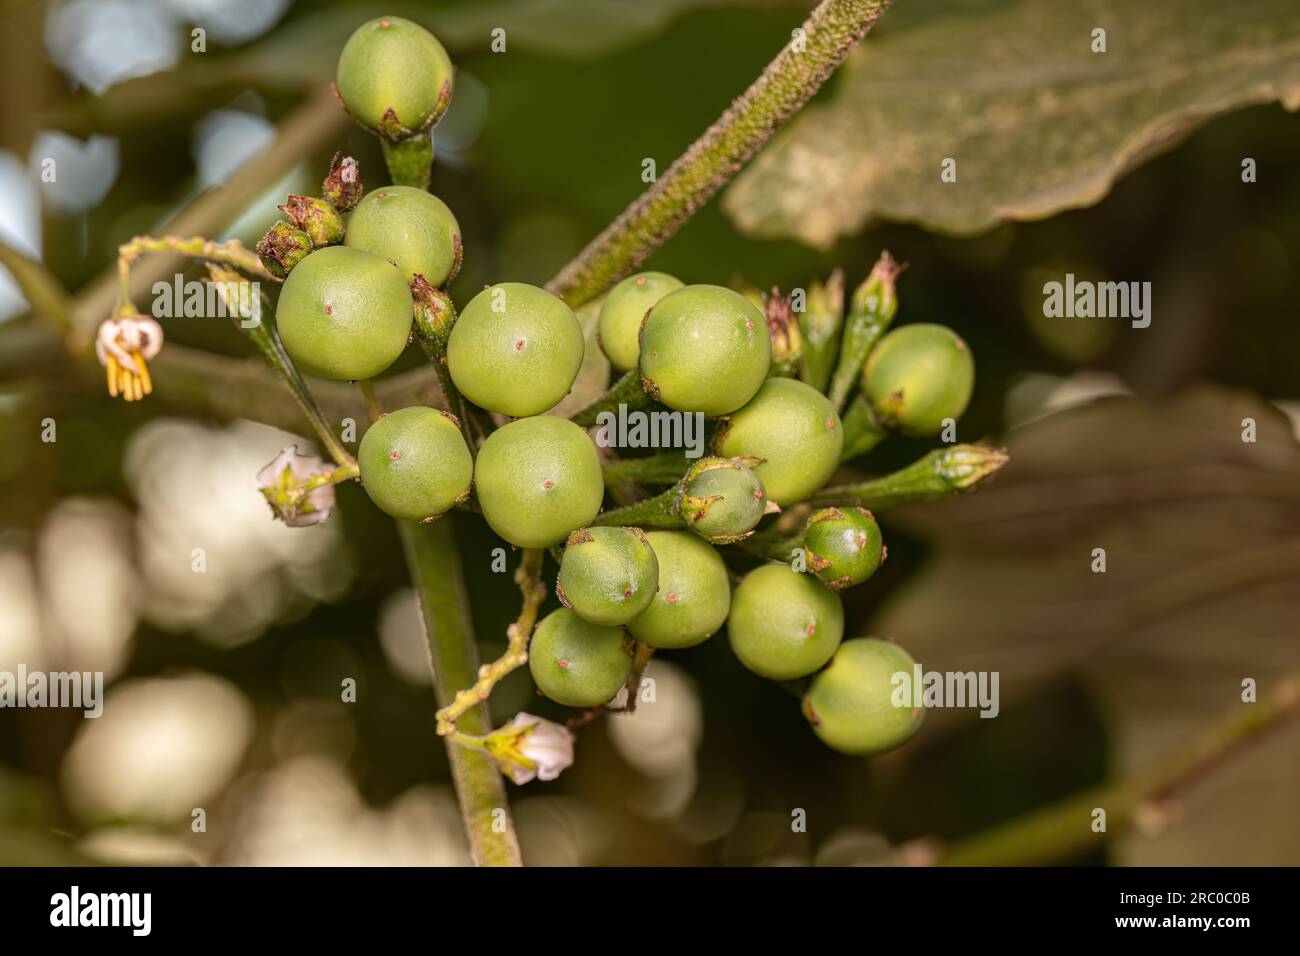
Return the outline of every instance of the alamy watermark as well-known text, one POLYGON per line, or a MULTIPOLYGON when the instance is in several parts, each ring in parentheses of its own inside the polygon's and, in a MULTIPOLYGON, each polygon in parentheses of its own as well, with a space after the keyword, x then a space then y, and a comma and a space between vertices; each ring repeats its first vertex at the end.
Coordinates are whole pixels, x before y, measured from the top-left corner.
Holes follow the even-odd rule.
POLYGON ((153 302, 151 311, 154 318, 206 318, 211 317, 239 319, 241 328, 256 328, 261 324, 262 302, 259 282, 255 280, 201 282, 194 280, 185 281, 183 274, 176 273, 171 281, 160 280, 152 286, 153 302))
POLYGON ((1067 273, 1064 282, 1050 281, 1043 285, 1044 302, 1043 315, 1050 318, 1129 318, 1133 328, 1147 328, 1151 322, 1151 282, 1099 282, 1088 280, 1076 280, 1073 273, 1067 273))
POLYGON ((25 664, 20 664, 17 673, 0 670, 0 708, 67 708, 82 709, 84 718, 99 718, 103 709, 103 672, 28 671, 25 664))
POLYGON ((603 411, 596 416, 596 425, 600 428, 594 439, 599 446, 617 448, 684 448, 686 458, 698 458, 703 455, 705 444, 705 425, 703 412, 688 413, 673 411, 653 411, 629 410, 625 404, 619 403, 617 412, 603 411))
POLYGON ((980 718, 995 718, 1000 711, 999 692, 1000 673, 996 671, 940 672, 935 671, 923 672, 920 663, 914 664, 912 672, 896 671, 891 678, 892 691, 891 702, 897 708, 980 708, 980 718))

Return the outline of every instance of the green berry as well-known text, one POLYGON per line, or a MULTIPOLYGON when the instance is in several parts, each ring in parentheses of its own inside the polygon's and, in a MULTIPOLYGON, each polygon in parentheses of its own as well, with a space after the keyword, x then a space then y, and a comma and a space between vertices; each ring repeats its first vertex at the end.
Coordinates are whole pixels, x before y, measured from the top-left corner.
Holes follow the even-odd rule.
POLYGON ((262 263, 273 276, 283 279, 305 258, 313 251, 312 239, 302 230, 285 221, 279 221, 266 233, 256 246, 256 251, 262 263))
POLYGON ((494 431, 481 447, 475 466, 474 479, 485 520, 500 537, 517 546, 528 548, 550 547, 563 541, 572 530, 588 525, 599 511, 605 490, 597 449, 585 431, 568 420, 549 415, 516 420, 494 431))
POLYGON ((716 544, 733 543, 749 535, 766 512, 768 503, 762 483, 750 465, 758 462, 753 459, 740 460, 717 458, 706 458, 691 466, 682 480, 676 508, 690 528, 706 540, 716 544))
POLYGON ((630 276, 619 283, 610 291, 600 310, 598 342, 614 368, 620 372, 626 372, 637 366, 640 328, 647 311, 667 294, 683 287, 683 282, 670 275, 659 272, 645 272, 630 276))
POLYGON ((807 575, 798 573, 785 564, 767 564, 749 573, 736 588, 728 621, 728 629, 732 649, 745 667, 762 676, 779 680, 798 678, 816 671, 835 653, 843 635, 844 615, 840 597, 807 575))
POLYGON ((729 577, 721 557, 714 548, 687 531, 649 531, 647 538, 657 557, 659 568, 659 588, 648 609, 628 625, 628 631, 639 641, 652 647, 663 649, 687 648, 702 643, 716 632, 726 620, 731 598, 729 577))
POLYGON ((675 410, 718 416, 737 410, 754 396, 769 372, 771 348, 765 315, 740 293, 714 285, 691 285, 670 293, 652 307, 641 327, 639 361, 643 386, 652 397, 675 410))
POLYGON ((840 508, 820 509, 811 515, 806 526, 804 549, 808 569, 824 583, 837 590, 859 584, 874 574, 884 559, 886 553, 879 526, 870 512, 860 507, 840 508))
POLYGON ((933 437, 942 431, 945 419, 958 419, 966 409, 972 393, 974 380, 974 359, 967 344, 952 330, 936 324, 918 324, 901 327, 886 334, 870 353, 863 371, 863 386, 866 397, 877 417, 886 427, 916 437, 933 437))
POLYGON ((650 605, 658 586, 659 567, 655 553, 641 528, 596 527, 577 530, 569 536, 562 557, 557 583, 557 597, 585 621, 607 627, 624 625, 642 613, 650 605))
POLYGON ((336 380, 360 380, 374 377, 393 363, 406 346, 412 323, 412 297, 405 281, 390 262, 366 252, 342 246, 332 246, 312 252, 295 267, 283 285, 276 312, 277 327, 285 349, 302 370, 336 380))
POLYGON ((632 660, 622 628, 602 626, 584 621, 569 608, 561 608, 551 613, 539 623, 531 639, 528 655, 530 670, 537 687, 544 695, 562 705, 574 707, 593 707, 608 702, 623 688, 631 671, 632 660))
POLYGON ((395 137, 403 131, 418 131, 436 123, 450 102, 453 77, 452 63, 441 43, 423 27, 406 19, 390 16, 367 21, 353 33, 342 50, 337 67, 336 90, 351 114, 363 125, 395 137))
POLYGON ((454 327, 448 343, 448 366, 454 383, 466 398, 485 409, 516 417, 536 415, 553 407, 567 395, 582 363, 585 345, 581 325, 572 310, 561 300, 542 289, 522 283, 504 283, 486 288, 466 305, 454 327))
POLYGON ((365 432, 358 451, 361 479, 372 501, 382 510, 393 517, 419 521, 437 517, 468 496, 473 473, 473 459, 456 423, 447 413, 429 407, 408 407, 383 416, 365 432))
POLYGON ((440 199, 424 190, 406 186, 388 186, 368 193, 360 202, 348 221, 345 243, 393 262, 409 281, 420 274, 434 287, 441 287, 454 278, 460 264, 462 244, 459 225, 449 208, 440 199))
POLYGON ((881 753, 898 747, 914 735, 924 721, 924 710, 913 707, 911 699, 900 701, 902 706, 895 706, 896 687, 910 686, 915 662, 906 651, 891 643, 874 639, 857 638, 844 642, 836 652, 829 665, 814 677, 803 701, 803 711, 818 737, 829 746, 846 754, 865 755, 881 753), (909 685, 895 685, 895 674, 908 674, 909 685))
POLYGON ((751 401, 731 416, 728 423, 715 437, 715 450, 726 457, 748 456, 765 460, 754 468, 770 499, 783 507, 806 499, 825 484, 838 466, 843 445, 843 427, 834 407, 824 395, 801 381, 785 378, 773 378, 766 381, 751 401))

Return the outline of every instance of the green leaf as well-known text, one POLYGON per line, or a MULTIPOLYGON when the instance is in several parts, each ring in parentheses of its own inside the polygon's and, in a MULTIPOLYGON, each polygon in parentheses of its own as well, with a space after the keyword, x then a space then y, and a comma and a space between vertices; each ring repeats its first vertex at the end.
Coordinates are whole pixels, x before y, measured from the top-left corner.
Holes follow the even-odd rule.
POLYGON ((1290 109, 1300 108, 1300 6, 1292 0, 1100 0, 1088 3, 1024 0, 977 4, 947 0, 942 11, 904 16, 901 1, 846 65, 831 102, 810 108, 772 143, 724 194, 723 210, 744 233, 765 238, 791 237, 823 249, 879 217, 956 235, 979 233, 1005 220, 1033 220, 1100 201, 1123 173, 1174 144, 1199 125, 1228 110, 1280 100, 1290 109), (941 163, 956 159, 956 182, 941 182, 941 163), (1095 28, 1106 29, 1106 53, 1091 52, 1095 28))

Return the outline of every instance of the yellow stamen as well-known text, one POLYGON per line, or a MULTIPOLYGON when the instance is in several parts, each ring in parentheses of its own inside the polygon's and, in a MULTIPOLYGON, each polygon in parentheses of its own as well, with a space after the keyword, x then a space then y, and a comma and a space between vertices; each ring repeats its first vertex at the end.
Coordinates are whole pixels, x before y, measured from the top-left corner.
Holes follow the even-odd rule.
POLYGON ((144 359, 140 351, 134 351, 133 356, 138 372, 139 379, 142 386, 142 395, 152 394, 152 382, 144 359))
POLYGON ((107 372, 108 388, 110 397, 116 397, 119 392, 118 366, 114 357, 110 354, 107 361, 107 372))

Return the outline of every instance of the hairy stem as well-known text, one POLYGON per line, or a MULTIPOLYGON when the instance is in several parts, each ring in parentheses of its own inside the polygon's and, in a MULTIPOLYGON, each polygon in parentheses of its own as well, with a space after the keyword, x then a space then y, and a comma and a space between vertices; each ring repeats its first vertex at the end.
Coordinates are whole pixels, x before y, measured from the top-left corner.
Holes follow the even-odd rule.
POLYGON ((680 450, 672 450, 645 457, 624 459, 604 459, 601 464, 606 486, 631 482, 641 484, 674 484, 682 478, 691 462, 680 450))
POLYGON ((395 141, 383 136, 379 137, 392 184, 400 186, 408 186, 424 190, 428 188, 431 177, 431 169, 434 157, 432 140, 429 130, 414 136, 395 141))
POLYGON ((676 485, 657 496, 628 505, 603 512, 592 523, 596 525, 622 527, 665 528, 682 528, 688 525, 680 515, 675 504, 679 495, 679 489, 676 485))
POLYGON ((802 27, 802 32, 778 54, 758 78, 683 155, 549 283, 547 288, 574 308, 596 297, 639 266, 750 161, 771 136, 808 102, 887 8, 890 0, 822 0, 802 27))
POLYGON ((851 485, 829 487, 816 492, 809 500, 812 505, 847 504, 877 510, 914 502, 942 499, 971 491, 1003 467, 1009 459, 1004 451, 975 445, 963 444, 932 451, 905 468, 885 476, 851 485))
MULTIPOLYGON (((479 666, 452 515, 447 515, 432 523, 397 521, 413 583, 419 596, 429 646, 435 693, 440 707, 450 704, 457 689, 473 682, 479 666)), ((462 745, 448 737, 445 744, 472 857, 476 865, 521 866, 522 862, 502 775, 494 759, 481 749, 462 745)), ((460 713, 458 722, 466 735, 481 737, 492 729, 486 701, 477 698, 460 713)))

